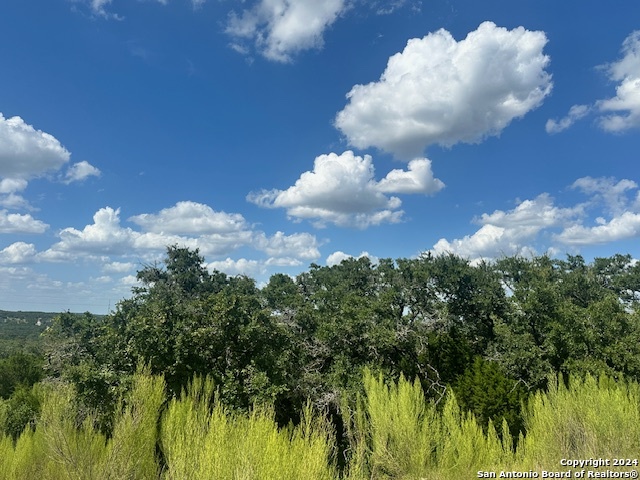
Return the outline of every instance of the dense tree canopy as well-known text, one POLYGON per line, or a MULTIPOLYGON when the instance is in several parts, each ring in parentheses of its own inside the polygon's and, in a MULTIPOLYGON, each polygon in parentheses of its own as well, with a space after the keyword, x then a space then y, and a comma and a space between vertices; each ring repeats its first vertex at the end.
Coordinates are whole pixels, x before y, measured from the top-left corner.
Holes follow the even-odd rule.
POLYGON ((362 388, 362 371, 366 367, 391 379, 418 378, 427 395, 437 400, 452 386, 462 404, 485 422, 506 418, 516 431, 521 425, 515 414, 526 394, 544 387, 549 374, 605 373, 640 380, 640 265, 625 255, 596 259, 588 265, 580 255, 561 260, 545 257, 507 257, 494 262, 473 263, 453 255, 426 255, 412 259, 384 259, 375 264, 365 257, 347 259, 335 266, 314 265, 295 278, 276 273, 261 290, 251 278, 208 271, 198 251, 171 246, 163 263, 145 266, 138 273, 139 284, 131 298, 121 301, 114 312, 104 318, 66 313, 59 315, 47 332, 46 374, 73 383, 87 407, 107 412, 139 364, 147 364, 153 374, 164 375, 170 393, 177 396, 195 374, 212 377, 220 400, 230 408, 244 410, 257 403, 274 403, 279 421, 295 420, 307 399, 317 406, 337 411, 362 388))

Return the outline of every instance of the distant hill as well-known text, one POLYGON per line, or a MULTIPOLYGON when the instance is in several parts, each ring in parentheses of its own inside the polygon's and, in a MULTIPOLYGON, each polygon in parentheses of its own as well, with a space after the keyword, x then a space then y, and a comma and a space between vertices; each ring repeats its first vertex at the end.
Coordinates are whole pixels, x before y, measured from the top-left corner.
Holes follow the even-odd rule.
POLYGON ((40 335, 51 323, 59 313, 17 311, 8 311, 0 310, 0 358, 17 351, 27 351, 32 352, 39 349, 41 339, 40 335))
POLYGON ((13 311, 8 311, 0 310, 0 338, 22 338, 34 336, 38 336, 52 321, 55 316, 60 313, 13 311))

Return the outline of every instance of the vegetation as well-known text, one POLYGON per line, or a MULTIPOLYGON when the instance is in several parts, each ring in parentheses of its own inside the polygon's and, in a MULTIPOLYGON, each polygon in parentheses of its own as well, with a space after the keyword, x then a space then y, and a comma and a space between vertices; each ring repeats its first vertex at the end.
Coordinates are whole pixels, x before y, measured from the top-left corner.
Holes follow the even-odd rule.
MULTIPOLYGON (((426 399, 419 382, 412 383, 404 379, 388 384, 368 371, 364 373, 364 395, 359 395, 355 409, 344 410, 350 441, 349 461, 341 475, 331 457, 336 445, 330 422, 306 407, 298 425, 279 428, 269 408, 259 407, 244 415, 231 412, 216 400, 212 379, 195 378, 179 398, 174 398, 163 408, 165 381, 142 370, 134 375, 131 390, 117 406, 112 434, 106 437, 97 427, 93 416, 79 417, 73 403, 73 394, 68 385, 47 385, 39 421, 33 428, 26 428, 14 443, 10 437, 0 437, 0 479, 119 479, 123 478, 180 480, 194 478, 271 479, 455 479, 478 478, 478 472, 539 471, 557 467, 561 459, 616 458, 634 459, 640 447, 640 388, 637 383, 617 382, 607 376, 569 379, 567 388, 559 378, 551 378, 549 391, 533 395, 524 412, 527 433, 515 447, 504 421, 501 440, 491 421, 485 433, 473 415, 461 410, 453 393, 449 392, 441 407, 426 399)), ((614 470, 627 471, 636 465, 631 464, 614 470)))
POLYGON ((350 478, 474 478, 479 470, 556 468, 560 454, 574 458, 631 455, 639 450, 638 419, 640 368, 640 265, 624 254, 587 263, 579 255, 562 259, 513 257, 475 264, 451 255, 392 260, 349 259, 331 268, 314 265, 294 279, 278 273, 260 290, 252 278, 207 271, 199 252, 172 246, 162 264, 145 266, 137 273, 141 285, 108 316, 58 314, 30 350, 6 349, 0 357, 0 458, 10 459, 0 465, 0 478, 28 478, 33 468, 46 478, 350 478))

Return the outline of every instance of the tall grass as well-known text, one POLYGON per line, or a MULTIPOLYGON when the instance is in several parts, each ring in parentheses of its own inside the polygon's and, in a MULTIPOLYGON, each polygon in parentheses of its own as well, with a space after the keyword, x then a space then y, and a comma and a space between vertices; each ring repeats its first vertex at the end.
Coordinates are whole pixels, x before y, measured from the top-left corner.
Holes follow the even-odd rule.
POLYGON ((159 411, 164 398, 164 383, 161 379, 141 373, 135 376, 133 387, 127 399, 119 404, 112 437, 108 439, 95 426, 95 418, 89 414, 84 420, 79 419, 73 400, 75 395, 69 386, 60 385, 47 391, 38 423, 34 432, 27 427, 14 445, 9 437, 0 438, 0 479, 88 480, 95 479, 158 479, 159 470, 155 452, 157 440, 156 428, 159 411))
POLYGON ((276 480, 281 479, 336 479, 337 473, 329 460, 334 446, 333 435, 327 421, 313 414, 310 407, 305 408, 299 426, 277 429, 272 408, 255 408, 249 416, 226 411, 221 405, 212 403, 213 385, 211 381, 196 378, 181 398, 172 400, 163 417, 161 432, 161 443, 167 466, 163 478, 178 480, 195 478, 254 479, 276 480))
POLYGON ((560 458, 637 458, 640 448, 640 389, 637 383, 614 380, 607 376, 602 376, 598 379, 588 375, 583 379, 569 377, 569 388, 555 377, 551 379, 548 393, 537 393, 530 401, 525 413, 525 421, 527 432, 523 445, 523 464, 527 467, 534 468, 547 465, 558 465, 560 458))
MULTIPOLYGON (((12 436, 0 436, 0 480, 138 479, 171 480, 211 479, 264 480, 292 479, 327 480, 339 478, 339 473, 332 462, 335 446, 334 432, 326 419, 313 413, 310 405, 305 408, 299 425, 278 429, 271 407, 257 407, 248 415, 226 410, 214 401, 214 386, 209 379, 196 378, 182 396, 169 401, 163 413, 165 385, 162 379, 141 371, 134 378, 132 391, 117 405, 113 431, 108 438, 98 430, 91 415, 79 419, 72 389, 66 386, 44 388, 42 412, 36 428, 27 427, 14 443, 12 436)), ((600 377, 570 378, 568 385, 551 378, 549 390, 532 396, 524 411, 527 433, 514 449, 506 422, 501 425, 501 438, 491 422, 485 433, 471 413, 462 412, 451 392, 439 407, 425 399, 420 385, 401 378, 397 383, 385 383, 383 377, 364 372, 364 393, 350 406, 342 405, 350 443, 349 462, 341 477, 345 480, 411 479, 438 480, 478 478, 478 471, 524 471, 559 470, 561 457, 574 459, 636 457, 640 449, 640 388, 637 384, 600 377)))
POLYGON ((551 379, 549 391, 536 393, 525 408, 527 435, 521 436, 515 449, 506 421, 501 425, 502 435, 498 436, 492 422, 485 433, 471 414, 461 411, 453 394, 449 393, 441 411, 426 401, 418 383, 411 383, 403 378, 396 384, 386 385, 382 378, 364 372, 365 398, 359 398, 354 409, 343 408, 351 444, 350 479, 455 479, 478 478, 478 471, 524 471, 559 470, 561 458, 636 458, 640 449, 640 387, 635 383, 616 382, 605 375, 598 380, 588 375, 584 380, 571 377, 568 388, 556 379, 551 379))

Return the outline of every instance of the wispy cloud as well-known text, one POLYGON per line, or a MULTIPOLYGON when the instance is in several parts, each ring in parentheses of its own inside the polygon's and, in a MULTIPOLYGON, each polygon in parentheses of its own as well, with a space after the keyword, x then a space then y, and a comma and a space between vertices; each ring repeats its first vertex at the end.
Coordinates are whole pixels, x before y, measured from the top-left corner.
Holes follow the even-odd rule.
POLYGON ((570 109, 567 115, 560 120, 550 119, 547 122, 545 126, 546 132, 550 134, 555 134, 563 131, 569 128, 577 121, 585 117, 590 111, 591 107, 587 105, 573 105, 570 109))

